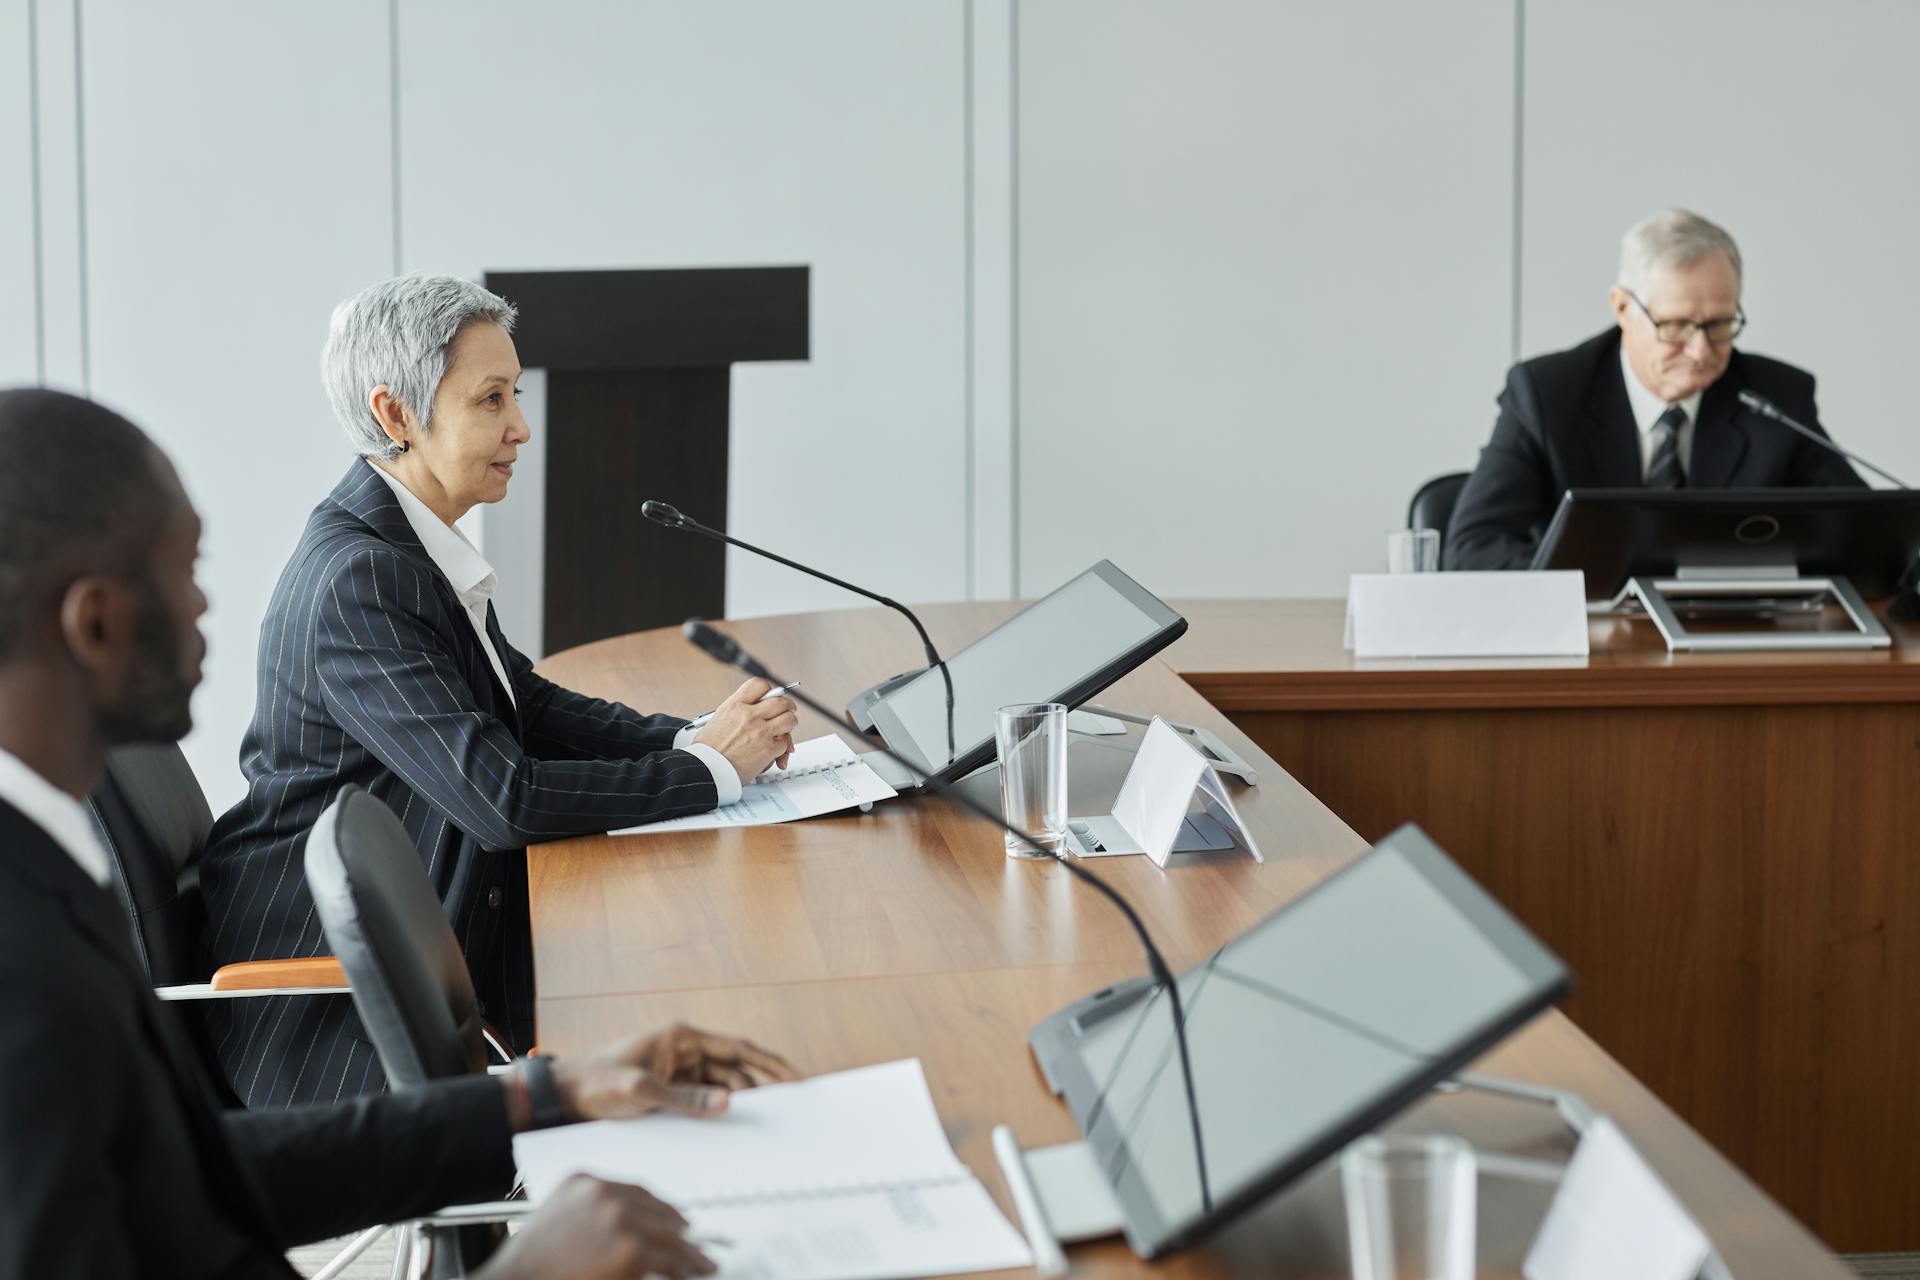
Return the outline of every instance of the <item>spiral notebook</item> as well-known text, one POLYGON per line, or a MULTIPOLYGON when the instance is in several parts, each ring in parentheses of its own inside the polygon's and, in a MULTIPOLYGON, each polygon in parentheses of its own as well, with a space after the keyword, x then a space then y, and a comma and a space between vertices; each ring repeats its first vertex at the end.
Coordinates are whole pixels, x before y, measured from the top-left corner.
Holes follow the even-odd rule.
POLYGON ((563 1127, 515 1137, 515 1156, 530 1196, 537 1202, 577 1171, 642 1185, 682 1210, 696 1233, 728 1241, 706 1249, 726 1277, 757 1280, 874 1280, 987 1271, 1031 1265, 1027 1245, 947 1141, 918 1061, 911 1059, 735 1093, 727 1114, 706 1120, 664 1115, 563 1127))
POLYGON ((774 824, 870 804, 897 795, 837 734, 829 734, 797 744, 785 769, 770 769, 744 784, 739 801, 704 813, 658 821, 615 830, 611 834, 620 835, 774 824))

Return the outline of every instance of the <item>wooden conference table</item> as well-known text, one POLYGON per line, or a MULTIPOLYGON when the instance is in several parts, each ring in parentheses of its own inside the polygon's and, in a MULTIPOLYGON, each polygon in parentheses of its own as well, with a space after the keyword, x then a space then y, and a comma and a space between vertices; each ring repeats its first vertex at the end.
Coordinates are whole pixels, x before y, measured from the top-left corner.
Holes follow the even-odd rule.
MULTIPOLYGON (((556 1053, 579 1052, 629 1030, 681 1020, 754 1037, 820 1073, 900 1057, 919 1056, 951 1140, 1011 1216, 1014 1211, 990 1148, 991 1127, 1006 1121, 1027 1147, 1078 1137, 1067 1109, 1047 1092, 1024 1044, 1028 1028, 1061 1005, 1145 967, 1129 930, 1110 908, 1052 863, 1006 859, 998 832, 940 800, 887 801, 872 812, 762 828, 557 841, 528 851, 542 1044, 556 1053)), ((1262 767, 1261 785, 1234 793, 1267 858, 1163 872, 1144 859, 1112 859, 1097 868, 1131 899, 1175 968, 1194 963, 1361 852, 1366 842, 1157 659, 1102 695, 1108 703, 1208 726, 1262 767)), ((1813 1238, 1564 1016, 1551 1012, 1510 1040, 1476 1069, 1573 1090, 1617 1120, 1709 1231, 1735 1277, 1849 1275, 1813 1238)), ((1336 1183, 1325 1169, 1196 1249, 1149 1268, 1115 1239, 1071 1249, 1076 1275, 1346 1276, 1345 1230, 1336 1183)), ((882 675, 916 665, 912 632, 885 611, 854 610, 726 624, 753 654, 830 706, 882 675)), ((736 679, 666 630, 599 642, 547 658, 540 671, 565 685, 646 708, 698 709, 720 699, 736 679)), ((1394 1127, 1456 1130, 1484 1149, 1563 1160, 1572 1146, 1548 1108, 1463 1094, 1424 1101, 1394 1127)), ((1539 1189, 1488 1183, 1481 1196, 1483 1274, 1513 1274, 1546 1202, 1539 1189)), ((974 638, 1014 609, 999 603, 929 607, 921 615, 943 650, 974 638)), ((1074 752, 1075 806, 1110 800, 1127 757, 1097 744, 1074 752)), ((843 726, 806 718, 801 735, 815 734, 843 726)))
POLYGON ((1191 630, 1165 656, 1187 682, 1367 840, 1414 819, 1567 961, 1582 981, 1564 1010, 1576 1023, 1833 1248, 1851 1252, 1920 1249, 1920 731, 1920 626, 1890 621, 1892 652, 1671 654, 1648 622, 1595 621, 1590 659, 1356 662, 1342 647, 1342 600, 1183 603, 1191 630))

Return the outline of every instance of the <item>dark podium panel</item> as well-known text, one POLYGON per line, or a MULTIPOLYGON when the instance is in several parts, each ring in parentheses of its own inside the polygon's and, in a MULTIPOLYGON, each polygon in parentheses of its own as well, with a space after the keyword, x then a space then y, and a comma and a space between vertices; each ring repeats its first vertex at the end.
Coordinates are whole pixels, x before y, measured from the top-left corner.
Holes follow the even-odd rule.
POLYGON ((714 526, 727 526, 730 366, 738 361, 803 360, 809 356, 809 267, 740 268, 486 273, 486 286, 520 308, 514 337, 522 365, 548 372, 546 509, 544 535, 544 647, 551 652, 603 638, 725 612, 724 548, 654 524, 639 515, 642 500, 659 498, 714 526))

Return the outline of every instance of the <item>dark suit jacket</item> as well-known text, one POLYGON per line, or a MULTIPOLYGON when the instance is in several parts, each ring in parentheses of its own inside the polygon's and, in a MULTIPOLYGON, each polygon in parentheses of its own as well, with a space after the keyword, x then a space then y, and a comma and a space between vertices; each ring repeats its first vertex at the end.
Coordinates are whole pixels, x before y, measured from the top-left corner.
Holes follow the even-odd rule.
MULTIPOLYGON (((1565 490, 1572 488, 1639 487, 1644 484, 1638 432, 1620 366, 1620 331, 1615 327, 1571 349, 1522 362, 1510 370, 1492 437, 1459 497, 1444 541, 1447 569, 1526 569, 1565 490)), ((1786 363, 1735 351, 1726 371, 1703 393, 1685 482, 1690 487, 1865 486, 1847 461, 1777 423, 1758 417, 1738 403, 1738 391, 1751 388, 1774 402, 1787 414, 1819 431, 1813 376, 1786 363)))
POLYGON ((0 1280, 60 1280, 67 1277, 292 1277, 285 1249, 450 1203, 495 1198, 512 1184, 509 1120, 498 1080, 481 1076, 346 1104, 251 1113, 218 1109, 208 1077, 175 1015, 156 1001, 131 947, 127 915, 38 824, 0 800, 0 984, 7 1016, 0 1024, 0 1280))
MULTIPOLYGON (((305 834, 344 784, 356 783, 392 808, 410 833, 463 947, 485 1013, 520 1052, 533 1044, 533 980, 524 845, 711 809, 718 799, 711 774, 697 756, 669 748, 682 719, 646 715, 570 692, 533 673, 530 661, 507 644, 490 609, 488 633, 514 686, 515 703, 500 686, 455 592, 422 548, 392 491, 367 463, 358 459, 332 494, 317 507, 271 599, 259 646, 257 706, 240 753, 248 794, 215 824, 202 864, 211 963, 328 953, 302 873, 305 834)), ((249 1106, 332 1099, 379 1090, 384 1077, 350 1002, 331 995, 213 1003, 208 1028, 233 1090, 249 1106)))

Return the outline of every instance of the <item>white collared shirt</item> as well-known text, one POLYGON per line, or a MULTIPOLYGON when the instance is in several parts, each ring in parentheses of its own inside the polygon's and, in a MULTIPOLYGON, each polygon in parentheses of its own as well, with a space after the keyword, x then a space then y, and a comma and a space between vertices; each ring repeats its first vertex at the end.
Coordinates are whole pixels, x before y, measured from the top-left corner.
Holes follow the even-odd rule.
MULTIPOLYGON (((1649 473, 1658 438, 1655 428, 1661 415, 1671 406, 1646 388, 1633 372, 1624 347, 1621 351, 1621 369, 1631 410, 1638 430, 1643 480, 1649 473)), ((1677 457, 1683 474, 1690 477, 1692 470, 1692 451, 1702 392, 1697 392, 1676 404, 1686 413, 1686 419, 1679 430, 1676 446, 1677 457)))
POLYGON ((55 786, 13 754, 0 749, 0 797, 39 826, 70 855, 89 877, 104 888, 110 881, 110 860, 83 803, 55 786))
MULTIPOLYGON (((517 708, 517 698, 486 628, 487 608, 498 582, 492 567, 458 529, 442 521, 427 504, 385 469, 369 461, 369 465, 392 490, 422 547, 457 595, 499 683, 517 708)), ((717 791, 717 805, 737 803, 742 793, 741 781, 728 759, 711 746, 691 741, 698 731, 689 726, 676 733, 674 748, 688 751, 708 767, 717 791)))

